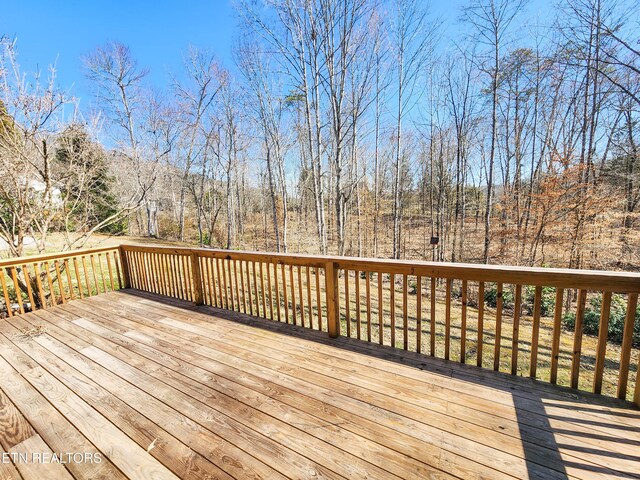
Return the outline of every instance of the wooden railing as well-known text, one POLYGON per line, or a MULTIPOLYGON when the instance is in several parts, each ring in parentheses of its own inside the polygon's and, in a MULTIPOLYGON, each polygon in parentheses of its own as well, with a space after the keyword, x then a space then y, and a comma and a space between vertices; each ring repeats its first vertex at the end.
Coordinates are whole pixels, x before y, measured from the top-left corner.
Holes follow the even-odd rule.
POLYGON ((626 399, 630 397, 640 406, 637 350, 633 350, 633 334, 640 283, 640 275, 634 273, 419 262, 165 247, 127 246, 121 246, 125 285, 138 289, 327 332, 331 337, 344 336, 498 370, 626 399), (623 296, 626 310, 623 339, 620 346, 608 343, 609 318, 613 294, 623 296), (601 304, 599 336, 587 339, 595 348, 583 354, 583 325, 587 301, 598 297, 601 304), (575 333, 562 329, 563 311, 575 314, 575 333), (486 302, 484 298, 494 298, 495 302, 486 302))
POLYGON ((0 260, 0 299, 5 303, 0 310, 0 315, 12 316, 65 303, 70 300, 88 297, 121 288, 123 284, 118 246, 99 248, 0 260))
POLYGON ((10 316, 121 288, 132 288, 327 332, 332 337, 344 336, 478 366, 627 399, 631 398, 640 407, 639 352, 634 346, 640 275, 631 273, 456 264, 182 248, 121 245, 121 246, 20 258, 0 261, 0 313, 10 316), (609 322, 613 306, 624 309, 623 332, 620 346, 608 342, 609 322), (599 329, 597 338, 583 334, 584 321, 592 321, 593 305, 599 305, 599 329), (563 330, 563 315, 574 315, 575 331, 563 330))

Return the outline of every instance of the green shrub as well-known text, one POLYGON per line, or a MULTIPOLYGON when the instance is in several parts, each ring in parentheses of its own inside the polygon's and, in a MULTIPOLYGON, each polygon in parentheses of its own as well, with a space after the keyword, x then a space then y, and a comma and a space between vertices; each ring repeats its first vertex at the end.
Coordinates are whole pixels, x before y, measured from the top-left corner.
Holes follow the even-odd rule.
MULTIPOLYGON (((614 294, 612 298, 609 322, 608 335, 608 339, 613 342, 618 344, 622 342, 627 304, 624 298, 620 295, 614 294)), ((598 335, 600 322, 600 314, 603 296, 599 295, 592 298, 586 307, 583 322, 583 332, 590 335, 598 335)), ((640 305, 636 311, 633 335, 633 345, 640 345, 640 305)), ((565 329, 569 331, 574 331, 575 327, 575 312, 568 312, 563 317, 562 322, 565 329)))
MULTIPOLYGON (((484 298, 487 305, 493 308, 497 308, 497 301, 498 295, 497 286, 494 282, 487 285, 484 294, 484 298)), ((512 308, 514 301, 514 296, 513 291, 505 287, 502 294, 503 300, 503 308, 512 308)))
MULTIPOLYGON (((541 304, 540 302, 541 310, 541 317, 548 317, 553 315, 555 307, 555 297, 556 289, 552 287, 542 287, 541 304)), ((529 314, 533 314, 535 299, 535 286, 527 286, 524 293, 523 306, 528 312, 529 314)))

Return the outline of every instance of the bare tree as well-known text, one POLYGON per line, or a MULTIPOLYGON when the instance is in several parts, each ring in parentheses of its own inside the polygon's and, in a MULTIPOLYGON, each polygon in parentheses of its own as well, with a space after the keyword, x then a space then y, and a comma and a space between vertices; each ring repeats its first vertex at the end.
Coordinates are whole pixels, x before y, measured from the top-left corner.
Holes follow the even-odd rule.
POLYGON ((486 194, 484 248, 483 257, 484 263, 489 263, 491 259, 490 253, 491 237, 491 220, 494 189, 494 169, 495 165, 498 119, 498 96, 499 78, 501 70, 501 55, 509 28, 516 16, 523 8, 526 0, 473 0, 471 4, 463 10, 463 20, 470 25, 474 30, 478 41, 488 47, 487 60, 479 65, 490 78, 491 113, 490 140, 488 163, 486 194))

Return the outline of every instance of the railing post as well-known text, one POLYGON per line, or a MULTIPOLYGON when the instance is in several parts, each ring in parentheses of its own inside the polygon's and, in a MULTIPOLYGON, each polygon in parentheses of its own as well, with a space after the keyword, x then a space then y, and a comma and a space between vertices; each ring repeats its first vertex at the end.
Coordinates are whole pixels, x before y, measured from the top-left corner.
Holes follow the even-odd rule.
POLYGON ((131 279, 130 275, 129 264, 125 249, 123 245, 120 245, 118 248, 120 257, 122 272, 123 276, 124 288, 131 288, 131 279))
POLYGON ((197 305, 203 305, 204 301, 203 289, 201 272, 199 258, 197 252, 191 252, 191 266, 193 282, 192 283, 194 290, 194 303, 197 305))
POLYGON ((340 334, 339 308, 338 297, 338 270, 334 262, 327 262, 325 268, 325 274, 326 290, 325 290, 327 310, 327 323, 329 336, 336 339, 340 334))

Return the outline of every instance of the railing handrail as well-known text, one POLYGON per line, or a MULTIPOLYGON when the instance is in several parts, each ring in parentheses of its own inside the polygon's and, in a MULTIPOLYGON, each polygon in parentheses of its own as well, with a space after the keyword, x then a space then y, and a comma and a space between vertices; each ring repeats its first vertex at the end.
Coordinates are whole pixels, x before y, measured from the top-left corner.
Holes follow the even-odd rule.
POLYGON ((15 266, 19 266, 25 264, 48 261, 51 260, 59 260, 72 258, 78 256, 88 255, 114 251, 118 251, 119 247, 117 244, 116 246, 101 247, 86 249, 69 250, 69 251, 45 254, 16 257, 0 260, 0 268, 15 266))
POLYGON ((514 266, 440 262, 433 262, 417 260, 403 260, 323 255, 318 255, 214 249, 195 247, 152 246, 129 244, 120 246, 124 251, 162 252, 183 255, 197 253, 203 256, 220 257, 235 260, 243 259, 314 267, 322 267, 331 262, 341 269, 357 270, 365 265, 369 271, 381 271, 387 273, 392 273, 487 282, 500 282, 510 284, 525 284, 535 286, 546 286, 564 288, 607 291, 621 293, 640 293, 640 273, 615 271, 514 266))

